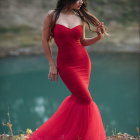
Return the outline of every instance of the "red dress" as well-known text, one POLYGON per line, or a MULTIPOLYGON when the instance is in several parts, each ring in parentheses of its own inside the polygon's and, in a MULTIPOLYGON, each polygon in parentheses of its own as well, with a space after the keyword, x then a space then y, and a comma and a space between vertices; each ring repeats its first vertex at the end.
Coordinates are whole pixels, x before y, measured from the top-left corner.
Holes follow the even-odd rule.
POLYGON ((57 62, 57 66, 60 77, 71 93, 71 95, 67 96, 62 102, 55 113, 43 124, 35 131, 34 131, 32 135, 28 140, 106 140, 106 135, 100 112, 98 107, 93 100, 88 87, 90 79, 91 67, 91 62, 88 53, 85 48, 80 42, 80 37, 82 36, 83 30, 82 25, 78 25, 71 29, 60 24, 55 24, 54 30, 53 30, 55 42, 58 48, 57 62))

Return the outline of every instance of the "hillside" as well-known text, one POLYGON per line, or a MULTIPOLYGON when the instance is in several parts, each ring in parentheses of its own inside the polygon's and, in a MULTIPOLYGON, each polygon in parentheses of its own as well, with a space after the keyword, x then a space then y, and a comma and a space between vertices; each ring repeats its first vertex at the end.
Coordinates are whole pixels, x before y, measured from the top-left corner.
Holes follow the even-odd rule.
MULTIPOLYGON (((48 10, 55 8, 57 0, 53 0, 49 1, 43 0, 38 1, 36 0, 29 0, 31 1, 26 0, 22 1, 23 0, 0 0, 0 18, 3 20, 0 20, 0 57, 10 55, 31 54, 39 54, 43 52, 41 45, 41 34, 42 24, 48 10)), ((91 50, 97 51, 109 51, 114 52, 112 51, 125 52, 140 52, 139 43, 139 21, 138 23, 139 15, 139 0, 119 0, 115 1, 107 0, 88 0, 88 7, 89 11, 105 23, 111 36, 111 37, 105 39, 100 41, 92 47, 88 48, 90 52, 91 50)), ((86 36, 89 37, 96 36, 90 32, 86 28, 86 36)), ((53 50, 56 51, 56 49, 53 50)))

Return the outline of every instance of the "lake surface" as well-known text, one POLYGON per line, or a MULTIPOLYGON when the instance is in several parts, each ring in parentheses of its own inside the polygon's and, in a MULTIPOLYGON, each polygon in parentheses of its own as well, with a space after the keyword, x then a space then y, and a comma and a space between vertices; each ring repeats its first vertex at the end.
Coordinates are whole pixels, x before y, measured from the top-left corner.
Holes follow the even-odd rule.
MULTIPOLYGON (((47 120, 56 110, 66 96, 70 95, 70 92, 59 77, 58 82, 54 81, 48 81, 48 75, 49 69, 48 62, 44 55, 38 56, 31 56, 9 57, 0 59, 0 133, 8 133, 8 130, 6 126, 2 126, 2 122, 8 122, 8 117, 7 113, 9 112, 11 121, 13 125, 13 129, 15 134, 24 133, 27 127, 34 130, 47 120)), ((125 132, 137 136, 136 128, 139 124, 139 96, 140 92, 139 87, 140 82, 139 75, 140 77, 139 69, 140 54, 110 53, 96 53, 92 52, 94 53, 89 53, 91 59, 92 65, 92 70, 90 83, 89 88, 91 92, 92 97, 99 107, 106 130, 107 135, 112 135, 112 131, 120 132, 125 133, 125 132)))

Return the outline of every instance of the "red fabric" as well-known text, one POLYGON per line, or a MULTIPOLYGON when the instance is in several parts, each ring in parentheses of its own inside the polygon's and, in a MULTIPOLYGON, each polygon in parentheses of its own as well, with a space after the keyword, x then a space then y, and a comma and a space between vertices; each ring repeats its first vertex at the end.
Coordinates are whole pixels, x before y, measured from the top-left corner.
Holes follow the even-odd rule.
POLYGON ((67 96, 60 105, 55 113, 43 124, 35 131, 33 133, 29 140, 106 140, 106 135, 103 124, 100 112, 98 107, 93 100, 88 87, 90 79, 91 66, 91 62, 88 53, 85 48, 80 42, 80 37, 82 36, 83 30, 81 25, 78 25, 71 29, 64 26, 60 24, 56 24, 53 32, 54 34, 54 39, 58 47, 57 64, 59 74, 64 83, 70 91, 71 95, 67 96))

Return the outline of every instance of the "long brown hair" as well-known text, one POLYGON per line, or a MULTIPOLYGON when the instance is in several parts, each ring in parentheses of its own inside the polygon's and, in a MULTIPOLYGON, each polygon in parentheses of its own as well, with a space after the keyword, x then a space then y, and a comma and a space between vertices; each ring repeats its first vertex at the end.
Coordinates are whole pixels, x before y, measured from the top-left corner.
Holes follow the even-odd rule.
MULTIPOLYGON (((87 6, 87 0, 83 0, 83 3, 80 9, 76 10, 78 9, 73 9, 81 19, 82 21, 86 22, 90 31, 95 32, 97 31, 91 29, 90 24, 96 27, 101 23, 97 17, 96 17, 88 11, 87 6)), ((63 9, 67 7, 67 9, 78 0, 58 0, 57 3, 56 7, 53 11, 52 21, 50 22, 52 22, 50 26, 50 37, 49 41, 51 41, 53 37, 53 30, 57 20, 59 17, 60 13, 63 9)), ((106 27, 104 25, 105 29, 104 32, 106 33, 104 34, 108 35, 106 31, 106 27)), ((101 30, 102 31, 103 33, 103 30, 101 30)))

